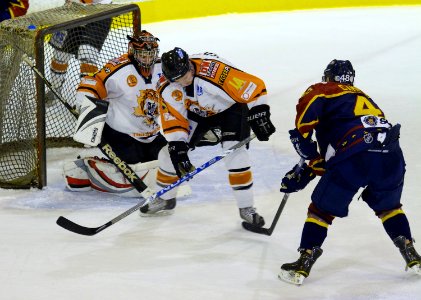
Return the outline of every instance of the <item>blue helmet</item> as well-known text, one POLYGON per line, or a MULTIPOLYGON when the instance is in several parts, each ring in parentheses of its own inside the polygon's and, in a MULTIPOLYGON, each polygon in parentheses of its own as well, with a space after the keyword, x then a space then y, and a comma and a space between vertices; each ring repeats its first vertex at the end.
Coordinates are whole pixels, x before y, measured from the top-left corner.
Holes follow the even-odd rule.
POLYGON ((162 66, 162 70, 164 75, 169 81, 173 82, 178 79, 184 76, 190 69, 190 63, 188 54, 181 48, 175 47, 174 49, 169 51, 162 54, 161 60, 162 66))
POLYGON ((354 82, 355 72, 351 63, 349 60, 340 60, 334 59, 329 63, 324 71, 324 75, 321 79, 325 82, 333 81, 334 82, 338 82, 344 84, 353 85, 354 82))

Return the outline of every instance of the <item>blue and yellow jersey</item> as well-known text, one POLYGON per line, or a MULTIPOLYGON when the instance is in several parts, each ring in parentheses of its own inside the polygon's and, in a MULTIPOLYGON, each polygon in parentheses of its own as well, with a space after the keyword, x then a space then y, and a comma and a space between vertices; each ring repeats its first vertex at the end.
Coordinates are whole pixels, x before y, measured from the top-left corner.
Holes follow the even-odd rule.
POLYGON ((383 112, 375 102, 366 94, 356 87, 335 82, 324 82, 310 86, 301 97, 296 107, 297 113, 295 124, 300 133, 305 137, 311 136, 314 131, 318 143, 320 154, 325 157, 329 144, 335 152, 335 161, 342 159, 360 151, 370 148, 376 137, 377 132, 384 131, 391 126, 387 121, 383 112))

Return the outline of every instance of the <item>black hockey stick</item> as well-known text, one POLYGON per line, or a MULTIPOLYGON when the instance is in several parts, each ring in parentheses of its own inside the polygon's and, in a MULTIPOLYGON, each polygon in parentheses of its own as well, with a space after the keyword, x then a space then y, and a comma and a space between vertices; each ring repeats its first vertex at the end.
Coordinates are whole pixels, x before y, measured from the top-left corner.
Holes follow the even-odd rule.
MULTIPOLYGON (((276 213, 272 222, 271 226, 268 228, 259 227, 253 224, 245 222, 241 222, 244 229, 260 234, 262 234, 270 236, 273 232, 277 224, 279 218, 284 208, 289 197, 289 193, 285 193, 283 197, 279 207, 276 213)), ((294 175, 298 173, 299 168, 304 164, 304 159, 301 159, 298 164, 294 171, 294 175)))
POLYGON ((147 204, 151 201, 157 198, 188 180, 192 179, 194 176, 222 159, 233 152, 237 149, 245 145, 256 137, 253 133, 251 136, 241 141, 222 153, 223 154, 218 155, 176 181, 172 184, 162 189, 154 194, 150 196, 146 199, 143 199, 137 204, 119 215, 106 223, 98 227, 86 227, 73 222, 65 217, 61 216, 57 219, 56 223, 63 228, 78 234, 90 236, 94 235, 116 223, 147 204))
POLYGON ((52 85, 42 73, 37 69, 35 65, 29 58, 25 53, 23 57, 24 62, 43 80, 45 84, 53 93, 57 98, 69 111, 71 113, 77 118, 79 117, 77 110, 68 103, 63 98, 52 85))
MULTIPOLYGON (((149 196, 152 192, 137 175, 128 164, 121 159, 119 157, 113 150, 110 144, 102 142, 97 146, 101 151, 109 160, 122 174, 133 186, 139 193, 143 193, 149 196), (149 192, 149 194, 146 193, 149 192)), ((70 113, 77 118, 80 116, 76 109, 69 104, 52 85, 48 80, 36 67, 26 54, 23 55, 23 59, 28 66, 43 80, 45 84, 53 93, 62 104, 68 109, 70 113)))

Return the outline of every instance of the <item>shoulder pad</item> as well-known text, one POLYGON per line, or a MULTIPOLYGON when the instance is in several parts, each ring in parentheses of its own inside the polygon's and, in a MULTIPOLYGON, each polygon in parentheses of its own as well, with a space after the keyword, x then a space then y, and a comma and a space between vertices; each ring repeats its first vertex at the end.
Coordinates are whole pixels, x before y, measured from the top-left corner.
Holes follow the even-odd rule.
POLYGON ((112 59, 106 63, 108 64, 106 65, 110 65, 116 67, 120 65, 122 65, 130 62, 130 60, 127 54, 125 54, 117 58, 112 59))

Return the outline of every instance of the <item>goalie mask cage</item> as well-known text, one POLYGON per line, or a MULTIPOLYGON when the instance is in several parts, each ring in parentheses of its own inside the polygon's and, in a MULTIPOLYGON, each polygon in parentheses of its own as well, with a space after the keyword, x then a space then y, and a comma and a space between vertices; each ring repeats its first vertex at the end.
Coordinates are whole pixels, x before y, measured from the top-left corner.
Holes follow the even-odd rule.
MULTIPOLYGON (((25 55, 34 62, 37 68, 47 80, 51 80, 50 64, 55 50, 49 42, 53 34, 76 33, 71 40, 70 48, 74 48, 86 41, 86 36, 77 29, 90 27, 96 35, 105 37, 103 45, 91 60, 100 68, 109 60, 127 52, 127 35, 131 35, 140 30, 140 8, 135 4, 127 5, 89 5, 72 4, 35 13, 0 23, 0 188, 24 188, 35 187, 42 188, 47 183, 46 147, 55 147, 79 146, 72 139, 76 119, 59 100, 46 104, 45 95, 48 90, 43 81, 21 58, 25 55), (108 31, 108 35, 104 35, 104 30, 108 31), (105 29, 103 24, 108 24, 105 29)), ((75 104, 76 88, 80 80, 80 63, 76 56, 72 54, 60 95, 72 106, 75 104)))

